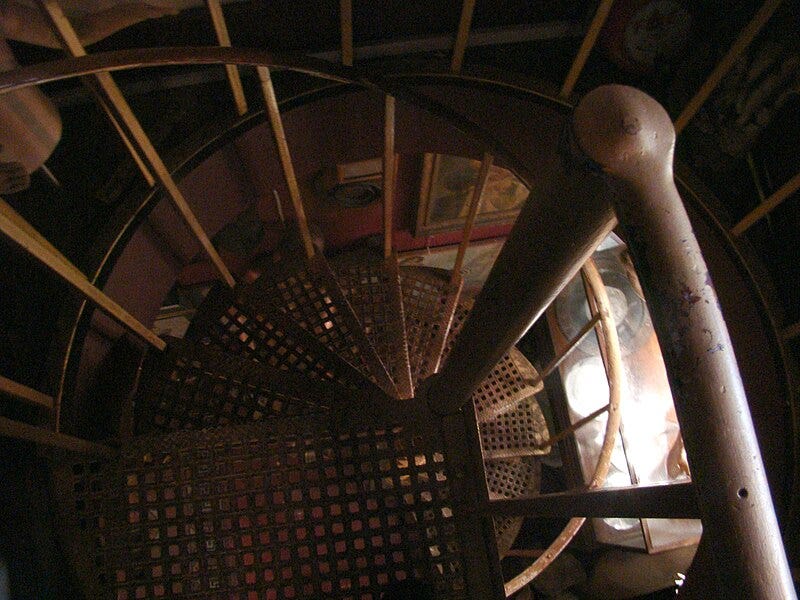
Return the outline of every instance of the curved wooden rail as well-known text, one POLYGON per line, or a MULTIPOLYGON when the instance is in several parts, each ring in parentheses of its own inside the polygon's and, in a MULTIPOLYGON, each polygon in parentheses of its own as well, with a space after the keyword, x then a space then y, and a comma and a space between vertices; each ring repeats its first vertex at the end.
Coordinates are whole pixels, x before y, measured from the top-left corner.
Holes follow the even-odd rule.
MULTIPOLYGON (((603 442, 596 466, 587 488, 588 490, 601 488, 607 477, 621 418, 620 404, 624 375, 620 345, 615 323, 605 286, 593 260, 589 259, 583 267, 583 272, 590 290, 596 301, 604 336, 607 359, 607 374, 609 385, 608 417, 603 442)), ((586 517, 573 517, 553 543, 532 564, 504 585, 507 598, 515 593, 535 578, 551 564, 572 540, 586 521, 586 517)))

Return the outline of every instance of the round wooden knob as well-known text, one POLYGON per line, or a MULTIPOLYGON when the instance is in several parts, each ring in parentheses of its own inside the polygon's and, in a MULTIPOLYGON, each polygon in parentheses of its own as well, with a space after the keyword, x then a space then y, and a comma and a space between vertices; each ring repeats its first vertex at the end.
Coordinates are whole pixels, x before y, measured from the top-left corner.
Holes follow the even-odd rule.
POLYGON ((597 88, 586 95, 576 107, 573 119, 575 137, 582 151, 602 167, 605 172, 627 180, 639 180, 657 175, 672 177, 672 162, 675 140, 675 134, 670 117, 658 102, 640 90, 623 85, 608 85, 597 88))

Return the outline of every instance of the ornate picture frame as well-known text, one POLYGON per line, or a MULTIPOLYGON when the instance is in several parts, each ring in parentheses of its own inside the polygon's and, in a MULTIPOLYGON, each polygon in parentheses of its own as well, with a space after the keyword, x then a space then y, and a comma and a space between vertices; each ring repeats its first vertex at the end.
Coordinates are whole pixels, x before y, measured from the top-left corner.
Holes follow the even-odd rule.
MULTIPOLYGON (((425 153, 423 160, 419 204, 414 235, 420 237, 459 230, 464 226, 470 198, 480 169, 480 161, 463 157, 436 153, 425 153)), ((476 225, 499 224, 513 222, 528 196, 528 189, 513 173, 501 167, 493 166, 481 198, 481 203, 476 220, 476 225)))

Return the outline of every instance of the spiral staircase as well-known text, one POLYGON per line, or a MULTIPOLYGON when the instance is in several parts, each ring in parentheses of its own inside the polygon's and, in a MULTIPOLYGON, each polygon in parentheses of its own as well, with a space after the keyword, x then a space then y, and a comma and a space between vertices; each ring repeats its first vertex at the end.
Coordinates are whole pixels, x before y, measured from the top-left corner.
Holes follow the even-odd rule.
MULTIPOLYGON (((146 357, 133 398, 135 434, 114 459, 70 462, 55 473, 61 533, 88 597, 128 598, 185 596, 206 598, 301 597, 381 598, 381 591, 408 579, 428 582, 436 597, 466 597, 467 551, 456 516, 467 492, 439 428, 408 420, 408 414, 421 411, 413 398, 428 366, 445 360, 468 310, 462 302, 448 314, 442 302, 450 274, 420 267, 398 268, 397 262, 365 251, 307 264, 298 250, 281 253, 255 282, 229 289, 220 284, 210 291, 183 340, 169 339, 166 351, 146 357), (370 419, 345 417, 355 410, 370 419)), ((538 457, 547 447, 547 427, 534 395, 542 388, 530 363, 512 348, 473 396, 481 436, 489 495, 494 498, 520 497, 538 492, 538 457)), ((508 550, 521 524, 521 516, 496 519, 498 552, 508 550)))
MULTIPOLYGON (((183 339, 161 339, 101 290, 102 271, 132 236, 141 214, 153 210, 155 193, 140 205, 110 246, 93 277, 87 277, 5 203, 0 208, 2 233, 54 272, 137 340, 134 376, 113 381, 119 429, 105 439, 82 439, 80 431, 62 431, 63 387, 82 350, 73 343, 91 312, 84 302, 76 312, 55 398, 4 380, 4 392, 49 412, 36 425, 1 417, 2 434, 69 452, 46 455, 51 464, 55 533, 85 598, 352 598, 376 600, 382 597, 490 598, 511 596, 542 572, 570 542, 587 518, 605 516, 703 517, 711 575, 696 570, 689 579, 724 590, 725 597, 792 598, 794 592, 742 383, 711 279, 672 179, 673 128, 664 110, 641 91, 609 85, 587 95, 552 138, 550 153, 526 164, 481 126, 438 97, 422 95, 409 74, 366 73, 299 56, 279 56, 257 51, 223 47, 122 50, 88 57, 55 2, 43 2, 72 60, 30 66, 0 77, 0 93, 70 77, 83 77, 118 130, 142 173, 172 204, 221 280, 210 289, 183 339), (291 201, 299 239, 289 235, 253 268, 259 276, 247 282, 231 273, 111 77, 110 71, 186 64, 255 67, 291 201), (285 69, 321 78, 325 85, 359 86, 385 99, 384 246, 326 255, 311 238, 269 69, 285 69), (588 258, 617 221, 627 237, 664 351, 693 473, 693 483, 601 492, 620 421, 621 362, 615 328, 603 284, 588 258), (557 370, 559 356, 539 373, 514 345, 582 267, 593 315, 566 353, 595 327, 603 343, 611 394, 599 463, 585 488, 540 495, 540 458, 573 431, 550 432, 539 404, 544 378, 557 370), (472 141, 484 155, 454 271, 400 265, 393 245, 394 99, 441 119, 472 141), (495 157, 536 187, 538 203, 526 203, 482 292, 475 299, 463 295, 460 268, 488 171, 495 157), (559 537, 527 568, 510 580, 501 563, 528 515, 572 517, 559 537), (734 427, 738 444, 706 444, 707 438, 726 439, 734 427)), ((550 100, 564 115, 573 108, 566 99, 550 100)), ((685 590, 706 598, 708 586, 685 590)))

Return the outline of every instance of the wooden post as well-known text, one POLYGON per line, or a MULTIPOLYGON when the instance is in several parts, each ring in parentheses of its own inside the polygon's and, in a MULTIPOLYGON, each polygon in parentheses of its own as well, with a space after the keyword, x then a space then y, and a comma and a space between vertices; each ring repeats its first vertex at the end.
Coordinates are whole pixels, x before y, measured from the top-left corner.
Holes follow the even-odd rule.
POLYGON ((384 258, 389 258, 393 251, 393 202, 395 178, 395 100, 393 96, 386 94, 385 101, 384 144, 383 177, 383 196, 384 254, 384 258))
POLYGON ((775 209, 785 200, 800 189, 800 172, 767 198, 757 207, 749 213, 738 223, 732 228, 731 233, 735 236, 740 236, 750 227, 775 209))
POLYGON ((726 597, 759 600, 796 598, 746 397, 730 339, 708 270, 674 182, 672 159, 676 136, 668 115, 656 101, 637 89, 609 84, 586 94, 576 109, 573 130, 577 144, 604 173, 618 193, 612 196, 645 296, 661 346, 702 515, 705 536, 711 540, 720 588, 726 597))
POLYGON ((491 168, 493 163, 493 157, 490 153, 486 152, 483 156, 479 171, 470 202, 468 214, 466 218, 461 241, 458 249, 451 276, 451 284, 455 284, 457 278, 461 278, 461 272, 466 251, 469 245, 475 220, 480 206, 481 197, 491 168))
POLYGON ((602 0, 589 27, 563 84, 560 93, 561 98, 567 98, 571 95, 600 32, 607 18, 614 0, 602 0))
POLYGON ((54 409, 54 402, 53 398, 34 389, 16 382, 0 375, 0 392, 15 398, 31 405, 50 410, 54 409))
POLYGON ((73 265, 28 224, 5 202, 0 201, 0 231, 34 257, 57 274, 65 281, 123 325, 159 350, 163 350, 167 346, 162 340, 110 298, 91 284, 82 272, 73 265))
POLYGON ((451 72, 455 73, 459 73, 462 67, 474 10, 476 0, 464 0, 453 51, 451 66, 451 72))
MULTIPOLYGON (((108 107, 112 109, 118 122, 126 128, 126 132, 137 146, 157 178, 166 191, 178 211, 207 254, 225 282, 231 287, 235 286, 235 281, 192 211, 162 160, 141 126, 121 92, 108 71, 95 75, 98 85, 98 89, 102 91, 108 107)), ((55 0, 39 0, 42 7, 51 20, 55 33, 73 56, 85 56, 86 52, 71 25, 58 4, 55 0)))
POLYGON ((108 446, 61 433, 55 432, 0 416, 0 436, 32 442, 41 445, 81 454, 105 457, 112 457, 116 453, 114 449, 108 446))
POLYGON ((345 66, 352 66, 354 60, 353 37, 352 4, 352 0, 340 0, 340 19, 341 41, 341 50, 342 64, 345 66))
MULTIPOLYGON (((219 0, 205 0, 213 23, 219 45, 225 47, 230 47, 231 43, 227 26, 219 0)), ((240 75, 236 65, 225 65, 226 72, 232 92, 237 111, 240 116, 246 114, 248 109, 240 75)))
POLYGON ((303 245, 308 258, 312 258, 316 252, 313 243, 308 224, 287 141, 269 69, 260 65, 257 70, 266 104, 268 114, 278 150, 279 156, 289 191, 303 245))
POLYGON ((743 30, 737 39, 720 61, 692 99, 687 104, 674 123, 675 133, 680 134, 733 66, 740 55, 749 45, 779 6, 783 0, 766 0, 754 17, 743 30))

